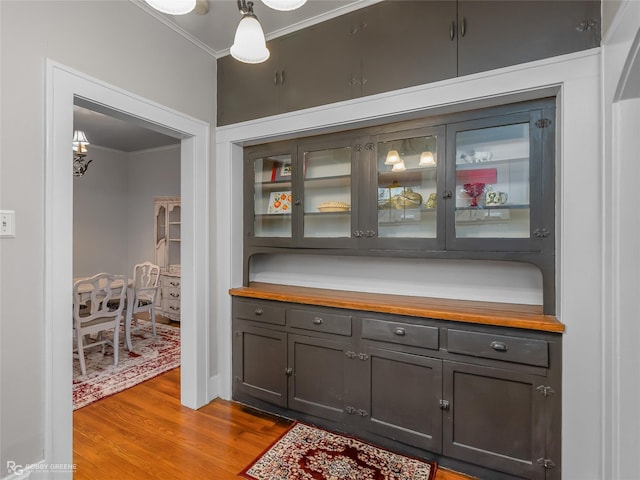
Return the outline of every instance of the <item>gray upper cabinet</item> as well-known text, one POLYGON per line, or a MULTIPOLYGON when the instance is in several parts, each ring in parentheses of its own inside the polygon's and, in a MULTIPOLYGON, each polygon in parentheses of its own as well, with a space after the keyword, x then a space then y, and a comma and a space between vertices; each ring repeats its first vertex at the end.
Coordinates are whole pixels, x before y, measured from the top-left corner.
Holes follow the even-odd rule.
POLYGON ((244 64, 228 56, 218 59, 218 125, 224 125, 432 82, 596 47, 600 41, 600 1, 408 1, 384 1, 278 38, 267 43, 272 55, 265 63, 253 65, 244 64))
POLYGON ((268 60, 259 64, 248 64, 237 61, 230 54, 217 60, 217 125, 224 125, 240 122, 248 119, 268 116, 280 113, 278 98, 280 92, 277 74, 279 70, 279 63, 278 42, 274 41, 267 44, 270 51, 270 56, 268 60))
POLYGON ((302 30, 279 39, 280 69, 278 74, 279 88, 279 112, 285 112, 345 100, 352 97, 352 72, 360 66, 355 60, 354 49, 356 45, 351 34, 351 23, 348 17, 342 16, 302 30))
POLYGON ((451 1, 390 1, 373 5, 354 14, 356 37, 360 48, 361 75, 353 80, 360 88, 359 97, 456 77, 456 46, 453 28, 453 24, 456 14, 456 3, 451 1))
POLYGON ((600 1, 538 1, 517 0, 513 1, 458 1, 458 75, 460 76, 573 52, 595 47, 599 45, 600 37, 600 1))

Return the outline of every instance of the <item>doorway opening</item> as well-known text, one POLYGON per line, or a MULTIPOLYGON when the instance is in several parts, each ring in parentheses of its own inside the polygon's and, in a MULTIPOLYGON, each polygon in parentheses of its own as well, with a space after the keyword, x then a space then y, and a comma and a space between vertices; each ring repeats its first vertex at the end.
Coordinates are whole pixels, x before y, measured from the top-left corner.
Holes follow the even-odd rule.
POLYGON ((180 182, 182 217, 181 275, 182 279, 181 308, 181 404, 196 409, 209 401, 209 251, 209 214, 208 210, 209 172, 209 124, 83 74, 53 61, 46 61, 46 98, 45 211, 45 297, 44 302, 45 342, 45 462, 50 463, 72 463, 72 342, 69 326, 72 305, 73 249, 73 184, 71 150, 74 104, 123 119, 180 140, 180 182))

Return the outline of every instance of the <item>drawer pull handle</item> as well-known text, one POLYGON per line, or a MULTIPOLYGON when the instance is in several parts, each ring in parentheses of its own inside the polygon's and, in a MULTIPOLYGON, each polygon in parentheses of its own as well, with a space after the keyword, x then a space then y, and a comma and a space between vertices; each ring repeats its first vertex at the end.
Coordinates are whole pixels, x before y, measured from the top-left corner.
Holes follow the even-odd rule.
POLYGON ((174 287, 179 287, 180 285, 180 283, 174 282, 173 281, 169 282, 170 285, 174 287))
POLYGON ((181 295, 173 292, 172 291, 169 295, 172 297, 177 298, 181 297, 179 296, 181 295))
POLYGON ((393 333, 396 335, 401 336, 405 336, 406 334, 406 333, 405 329, 401 327, 398 327, 394 329, 393 333))
POLYGON ((323 319, 320 317, 315 317, 313 320, 313 324, 316 325, 321 325, 323 323, 323 319))
POLYGON ((254 313, 256 316, 260 316, 264 313, 262 309, 259 308, 255 310, 254 313))
POLYGON ((504 352, 508 351, 508 346, 501 342, 495 341, 490 344, 490 345, 493 349, 500 352, 504 352))

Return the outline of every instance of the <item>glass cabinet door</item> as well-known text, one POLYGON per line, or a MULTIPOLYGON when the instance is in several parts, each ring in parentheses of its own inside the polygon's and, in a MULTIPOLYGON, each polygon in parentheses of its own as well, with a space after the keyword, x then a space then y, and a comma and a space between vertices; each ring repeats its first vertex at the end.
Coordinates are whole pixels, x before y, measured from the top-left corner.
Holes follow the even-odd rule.
POLYGON ((539 206, 541 159, 540 138, 536 128, 531 128, 531 118, 529 112, 496 119, 480 120, 452 126, 449 137, 449 144, 455 158, 455 173, 449 177, 455 186, 452 193, 455 206, 453 221, 453 231, 448 231, 453 246, 468 248, 516 248, 525 246, 531 238, 532 223, 537 221, 536 207, 539 206))
MULTIPOLYGON (((303 195, 304 211, 302 225, 302 239, 308 245, 315 243, 311 239, 347 239, 351 242, 352 232, 352 158, 353 148, 350 144, 325 148, 302 147, 299 155, 302 159, 303 195)), ((318 246, 325 245, 326 241, 319 241, 318 246)))
POLYGON ((276 239, 292 239, 292 210, 293 160, 291 154, 278 154, 276 155, 262 155, 248 160, 251 174, 249 176, 253 193, 253 215, 250 216, 251 224, 247 225, 249 236, 255 239, 265 238, 276 239))
POLYGON ((442 208, 438 201, 438 192, 444 179, 443 171, 444 161, 440 162, 441 150, 438 143, 444 136, 440 129, 433 128, 427 130, 407 132, 378 138, 376 153, 376 163, 377 209, 374 221, 377 229, 377 242, 389 248, 411 248, 411 241, 400 241, 399 239, 415 239, 415 246, 422 248, 435 245, 438 240, 443 241, 444 222, 439 219, 442 208), (424 241, 431 238, 431 242, 424 241))

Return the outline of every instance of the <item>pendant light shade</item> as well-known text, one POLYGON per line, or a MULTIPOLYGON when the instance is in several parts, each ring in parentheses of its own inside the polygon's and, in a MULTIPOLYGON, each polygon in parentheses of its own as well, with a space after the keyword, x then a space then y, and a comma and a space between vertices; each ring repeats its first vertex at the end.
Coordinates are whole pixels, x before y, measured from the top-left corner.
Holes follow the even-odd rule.
POLYGON ((305 4, 307 0, 262 0, 264 4, 273 9, 281 11, 289 11, 294 10, 300 7, 305 4))
POLYGON ((432 152, 427 150, 427 151, 422 152, 419 162, 419 166, 432 166, 436 164, 435 158, 433 153, 432 152))
POLYGON ((401 172, 406 171, 406 167, 404 162, 403 160, 399 160, 397 163, 393 164, 392 171, 395 172, 401 172))
POLYGON ((266 43, 263 30, 257 18, 253 13, 252 2, 247 2, 247 9, 241 10, 243 16, 238 26, 235 34, 234 43, 230 49, 230 54, 239 61, 252 64, 264 62, 269 58, 270 52, 266 47, 266 43))
POLYGON ((385 165, 394 165, 399 163, 400 161, 400 156, 397 150, 390 150, 387 155, 385 161, 385 165))
POLYGON ((163 13, 174 15, 182 15, 187 14, 193 11, 196 5, 196 0, 145 0, 145 2, 155 9, 163 13))

